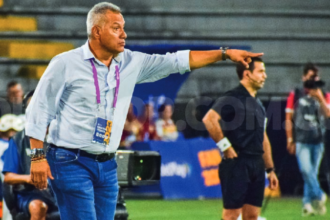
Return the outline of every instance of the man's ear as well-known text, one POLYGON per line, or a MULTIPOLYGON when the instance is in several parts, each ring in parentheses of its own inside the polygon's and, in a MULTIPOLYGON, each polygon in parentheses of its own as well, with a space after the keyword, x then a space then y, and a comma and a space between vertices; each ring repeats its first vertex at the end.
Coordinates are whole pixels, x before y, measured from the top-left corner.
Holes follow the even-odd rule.
POLYGON ((100 26, 96 25, 95 24, 92 28, 92 37, 96 38, 96 39, 100 38, 101 31, 102 31, 100 26))
POLYGON ((248 76, 252 73, 248 70, 244 70, 243 74, 243 78, 246 77, 244 78, 248 78, 251 76, 248 76))

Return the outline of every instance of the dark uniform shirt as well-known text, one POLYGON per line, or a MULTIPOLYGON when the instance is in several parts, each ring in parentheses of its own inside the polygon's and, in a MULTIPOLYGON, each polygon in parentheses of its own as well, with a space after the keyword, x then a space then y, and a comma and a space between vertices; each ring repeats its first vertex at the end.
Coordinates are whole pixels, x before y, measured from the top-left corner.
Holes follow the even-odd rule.
POLYGON ((251 96, 244 86, 240 84, 238 87, 228 91, 216 101, 212 108, 214 110, 221 116, 220 125, 223 131, 225 137, 227 137, 235 151, 240 154, 259 155, 263 155, 263 144, 266 121, 266 115, 265 110, 260 100, 251 96))

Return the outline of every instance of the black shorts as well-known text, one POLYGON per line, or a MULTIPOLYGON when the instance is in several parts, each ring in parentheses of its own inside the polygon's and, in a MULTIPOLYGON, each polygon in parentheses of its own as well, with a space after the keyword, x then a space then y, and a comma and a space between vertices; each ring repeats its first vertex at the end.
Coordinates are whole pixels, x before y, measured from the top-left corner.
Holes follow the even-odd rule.
POLYGON ((225 159, 220 163, 219 168, 219 176, 220 178, 222 191, 224 208, 227 209, 237 209, 243 207, 244 204, 249 204, 257 207, 261 207, 264 196, 265 182, 265 169, 264 162, 261 156, 253 156, 241 155, 237 158, 233 159, 225 159))

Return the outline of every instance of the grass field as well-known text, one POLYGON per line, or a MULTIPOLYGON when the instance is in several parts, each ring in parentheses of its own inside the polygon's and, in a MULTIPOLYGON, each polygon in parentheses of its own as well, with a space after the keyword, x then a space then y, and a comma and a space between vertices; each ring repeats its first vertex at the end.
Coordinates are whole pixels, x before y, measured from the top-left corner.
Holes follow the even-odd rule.
MULTIPOLYGON (((191 200, 179 201, 157 200, 126 200, 127 209, 129 214, 129 220, 220 220, 222 207, 222 200, 191 200)), ((330 220, 330 202, 327 202, 328 213, 324 216, 301 217, 301 198, 277 198, 275 199, 271 199, 265 212, 260 215, 270 220, 298 220, 302 219, 307 220, 330 220)))

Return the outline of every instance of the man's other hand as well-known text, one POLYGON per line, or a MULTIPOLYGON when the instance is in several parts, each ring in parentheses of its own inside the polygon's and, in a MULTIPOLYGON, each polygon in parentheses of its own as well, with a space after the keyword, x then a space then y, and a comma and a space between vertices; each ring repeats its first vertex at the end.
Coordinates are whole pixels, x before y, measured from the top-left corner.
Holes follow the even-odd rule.
POLYGON ((254 57, 259 57, 263 55, 263 53, 252 53, 247 51, 241 50, 232 49, 228 49, 226 52, 227 57, 234 62, 238 62, 243 64, 247 68, 249 67, 249 63, 253 60, 250 59, 254 57))
POLYGON ((47 178, 54 179, 54 178, 51 173, 50 168, 46 160, 39 162, 31 162, 31 178, 33 185, 34 185, 39 189, 46 189, 47 187, 47 178))
POLYGON ((224 159, 232 159, 237 157, 237 154, 233 148, 234 147, 229 147, 228 149, 224 151, 224 159))
POLYGON ((279 182, 276 175, 274 171, 273 171, 269 173, 267 177, 269 181, 269 188, 272 190, 274 190, 278 188, 279 182))
POLYGON ((290 142, 288 143, 287 144, 287 150, 289 154, 294 155, 295 155, 296 151, 296 144, 294 142, 290 142))

